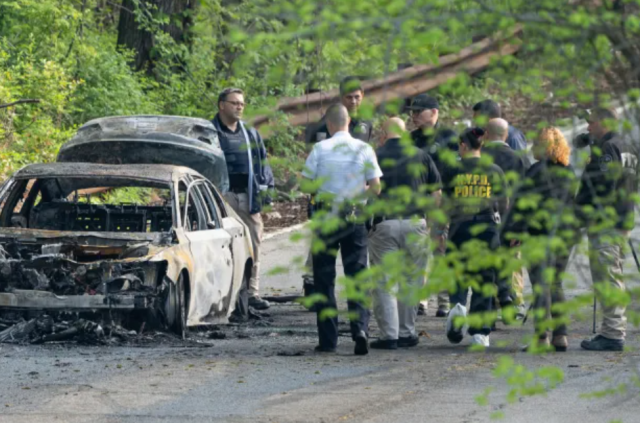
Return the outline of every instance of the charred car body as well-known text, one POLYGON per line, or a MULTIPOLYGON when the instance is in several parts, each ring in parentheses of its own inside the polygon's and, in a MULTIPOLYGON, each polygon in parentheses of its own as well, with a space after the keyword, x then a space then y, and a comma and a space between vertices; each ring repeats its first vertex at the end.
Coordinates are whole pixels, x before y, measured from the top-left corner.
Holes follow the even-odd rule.
POLYGON ((133 312, 161 322, 181 334, 190 326, 226 322, 236 303, 239 291, 248 278, 252 263, 252 252, 248 229, 224 201, 214 181, 225 188, 226 165, 213 128, 206 127, 209 122, 186 118, 141 117, 137 118, 111 118, 90 122, 79 131, 78 135, 61 149, 58 163, 29 165, 20 170, 0 188, 0 311, 56 312, 133 312), (163 165, 169 161, 190 166, 163 165), (91 163, 81 162, 88 152, 91 163), (201 167, 208 177, 193 169, 201 167), (206 140, 191 138, 195 134, 206 140))

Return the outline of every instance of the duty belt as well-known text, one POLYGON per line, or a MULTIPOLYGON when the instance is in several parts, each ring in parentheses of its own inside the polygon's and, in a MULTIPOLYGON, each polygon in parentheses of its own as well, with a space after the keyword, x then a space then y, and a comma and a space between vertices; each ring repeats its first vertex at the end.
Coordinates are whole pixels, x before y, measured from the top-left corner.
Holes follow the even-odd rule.
MULTIPOLYGON (((338 216, 342 218, 354 218, 360 216, 362 212, 361 206, 353 204, 336 204, 338 216)), ((333 204, 325 202, 318 202, 312 199, 309 205, 312 215, 319 211, 323 211, 332 212, 334 209, 333 204)))
POLYGON ((469 222, 484 223, 499 223, 499 215, 497 216, 482 215, 478 216, 474 215, 469 217, 462 217, 458 219, 454 219, 449 223, 452 225, 456 225, 469 222))
POLYGON ((234 193, 239 194, 248 193, 248 187, 244 187, 232 186, 229 189, 229 191, 234 193))
POLYGON ((417 214, 412 214, 410 215, 399 215, 381 216, 377 216, 373 218, 373 225, 376 225, 385 221, 394 220, 408 220, 416 218, 419 219, 425 219, 425 217, 417 214))

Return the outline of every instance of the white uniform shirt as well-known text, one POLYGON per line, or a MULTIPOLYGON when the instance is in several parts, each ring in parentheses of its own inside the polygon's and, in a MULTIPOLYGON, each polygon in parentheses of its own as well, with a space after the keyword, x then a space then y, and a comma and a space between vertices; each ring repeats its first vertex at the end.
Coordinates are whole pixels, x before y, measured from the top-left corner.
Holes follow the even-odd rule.
POLYGON ((338 203, 361 196, 365 190, 366 182, 382 176, 382 172, 378 164, 375 152, 371 146, 360 140, 354 138, 347 132, 341 131, 336 133, 330 138, 316 143, 307 160, 305 168, 302 173, 304 177, 314 180, 323 180, 322 184, 317 193, 328 193, 333 195, 333 202, 338 203))

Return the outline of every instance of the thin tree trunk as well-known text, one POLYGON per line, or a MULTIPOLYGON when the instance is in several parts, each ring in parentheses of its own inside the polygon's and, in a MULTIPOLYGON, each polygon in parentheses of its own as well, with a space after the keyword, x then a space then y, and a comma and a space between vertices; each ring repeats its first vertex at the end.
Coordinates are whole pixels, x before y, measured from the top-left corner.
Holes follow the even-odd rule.
POLYGON ((192 24, 191 12, 196 6, 196 0, 122 0, 118 28, 118 44, 134 51, 135 55, 131 66, 136 70, 146 69, 147 73, 152 74, 156 61, 160 59, 154 51, 155 43, 154 30, 158 29, 167 33, 179 44, 190 44, 189 31, 192 24), (169 23, 158 26, 155 20, 160 15, 169 17, 169 23))

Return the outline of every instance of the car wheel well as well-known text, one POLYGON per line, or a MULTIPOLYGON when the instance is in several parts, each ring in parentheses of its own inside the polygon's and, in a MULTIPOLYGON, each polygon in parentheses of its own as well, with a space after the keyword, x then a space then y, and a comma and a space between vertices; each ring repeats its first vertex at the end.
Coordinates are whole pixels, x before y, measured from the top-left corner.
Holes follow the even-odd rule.
POLYGON ((253 267, 253 261, 250 257, 245 264, 243 279, 246 278, 248 282, 249 277, 250 279, 252 269, 253 267))
MULTIPOLYGON (((182 269, 181 274, 183 277, 183 281, 185 293, 185 300, 187 304, 187 308, 189 306, 190 300, 190 289, 191 291, 190 278, 187 269, 182 269)), ((187 314, 188 312, 188 308, 187 309, 187 314)))

